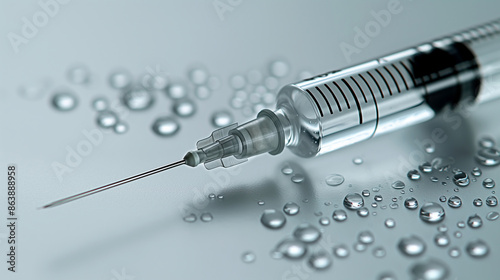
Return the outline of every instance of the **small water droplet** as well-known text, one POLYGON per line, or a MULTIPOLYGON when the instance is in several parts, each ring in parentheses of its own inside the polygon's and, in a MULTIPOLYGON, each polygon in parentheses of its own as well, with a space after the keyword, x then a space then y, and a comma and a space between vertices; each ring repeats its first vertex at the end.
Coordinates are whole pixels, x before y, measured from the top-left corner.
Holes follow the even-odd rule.
POLYGON ((325 206, 329 206, 333 203, 329 201, 327 202, 325 202, 324 204, 325 206))
POLYGON ((383 201, 383 197, 380 195, 375 195, 374 198, 375 201, 379 202, 383 201))
POLYGON ((457 258, 460 257, 461 253, 460 249, 457 247, 454 247, 450 248, 448 252, 449 256, 453 258, 457 258))
POLYGON ((303 203, 307 203, 310 201, 306 198, 302 200, 303 203))
POLYGON ((352 210, 356 210, 364 206, 364 200, 362 196, 360 194, 356 193, 351 193, 346 195, 343 201, 344 206, 348 209, 352 210))
POLYGON ((251 263, 255 261, 256 260, 256 256, 253 252, 247 251, 242 254, 241 258, 244 263, 251 263))
POLYGON ((286 77, 284 76, 288 75, 290 68, 288 64, 284 61, 280 60, 276 60, 276 61, 271 62, 269 68, 271 76, 272 75, 279 78, 286 77))
POLYGON ((261 206, 265 205, 265 202, 261 200, 259 202, 258 200, 258 205, 261 206))
POLYGON ((386 219, 384 223, 387 228, 394 228, 396 225, 396 221, 394 219, 390 218, 389 218, 387 219, 386 219))
POLYGON ((114 132, 117 134, 123 134, 127 132, 128 130, 128 125, 124 122, 121 121, 117 122, 113 128, 114 132))
POLYGON ((369 244, 373 243, 375 239, 374 240, 374 235, 369 231, 363 231, 358 234, 358 241, 363 244, 369 244))
POLYGON ((173 106, 173 111, 177 116, 182 117, 189 117, 195 114, 196 110, 196 106, 192 100, 188 99, 182 99, 184 100, 177 101, 173 106))
POLYGON ((497 200, 496 196, 488 196, 485 201, 485 203, 487 206, 494 207, 498 205, 498 198, 497 200))
POLYGON ((432 176, 431 178, 430 176, 430 180, 433 182, 437 182, 440 180, 436 177, 432 176))
POLYGON ((180 129, 180 125, 174 118, 168 117, 161 117, 157 119, 156 119, 152 126, 153 131, 159 136, 166 137, 175 135, 179 130, 180 129))
POLYGON ((324 226, 328 226, 330 223, 330 219, 326 217, 321 217, 319 220, 320 225, 324 226))
POLYGON ((75 66, 70 68, 67 72, 67 77, 70 82, 74 84, 85 84, 89 83, 90 79, 90 73, 89 69, 84 66, 78 65, 80 66, 75 66))
POLYGON ((456 196, 450 196, 448 200, 448 205, 453 208, 460 208, 462 205, 462 201, 460 197, 456 196))
POLYGON ((347 213, 343 210, 339 209, 334 211, 332 216, 333 220, 338 221, 336 222, 341 222, 346 220, 347 218, 347 213))
POLYGON ((385 272, 381 274, 380 274, 378 278, 376 279, 379 280, 397 280, 396 276, 393 274, 389 272, 385 272))
POLYGON ((201 221, 206 222, 211 222, 213 219, 213 217, 211 213, 203 213, 202 215, 201 213, 200 219, 201 221))
POLYGON ((198 85, 202 85, 207 83, 209 76, 209 75, 208 71, 204 68, 200 67, 201 68, 195 68, 191 69, 188 73, 189 80, 194 84, 198 85))
POLYGON ((345 244, 341 244, 333 247, 333 253, 336 257, 341 258, 345 258, 349 256, 350 252, 349 248, 345 244))
POLYGON ((109 82, 110 86, 116 89, 125 89, 129 87, 132 83, 132 76, 127 71, 123 70, 119 70, 114 72, 109 76, 109 82))
POLYGON ((220 199, 224 199, 224 196, 222 195, 218 195, 217 198, 220 199))
POLYGON ((465 222, 464 221, 460 221, 458 222, 457 223, 457 227, 460 228, 465 228, 465 222))
POLYGON ((488 166, 495 166, 499 164, 500 164, 500 152, 498 149, 494 148, 485 148, 478 151, 475 158, 481 165, 488 166))
POLYGON ((196 86, 194 90, 195 96, 199 99, 203 100, 207 99, 211 96, 212 92, 211 91, 208 87, 204 86, 196 86))
POLYGON ((465 187, 469 185, 470 181, 468 176, 467 173, 466 173, 462 171, 457 171, 453 176, 453 181, 457 186, 461 187, 465 187))
POLYGON ((364 244, 360 243, 355 243, 353 246, 354 250, 358 252, 364 252, 367 248, 368 247, 364 244))
POLYGON ((271 229, 277 229, 281 228, 285 225, 286 221, 286 219, 282 212, 278 211, 274 209, 268 209, 263 212, 263 213, 261 217, 261 223, 265 226, 271 229))
POLYGON ((321 250, 312 254, 309 258, 308 262, 311 267, 317 270, 323 270, 329 268, 332 264, 332 260, 330 255, 325 251, 321 250))
POLYGON ((455 192, 459 192, 459 188, 456 188, 452 190, 455 192))
POLYGON ((446 225, 439 225, 441 226, 437 226, 439 227, 437 228, 439 232, 447 232, 448 229, 446 225))
POLYGON ((75 95, 69 92, 59 92, 54 94, 51 101, 54 108, 59 111, 70 111, 77 107, 78 103, 78 100, 75 95))
POLYGON ((378 258, 382 258, 386 256, 386 252, 384 248, 379 246, 380 247, 375 247, 372 252, 374 257, 378 258))
POLYGON ((369 214, 369 210, 365 207, 363 207, 357 210, 357 212, 358 216, 363 217, 367 217, 369 214))
POLYGON ((462 233, 459 231, 457 231, 453 233, 454 237, 458 239, 462 237, 462 233))
POLYGON ((212 118, 212 124, 216 127, 221 128, 219 127, 224 127, 230 125, 233 121, 233 117, 231 113, 227 111, 223 110, 224 111, 218 111, 213 113, 212 118))
POLYGON ((476 214, 471 216, 470 216, 467 221, 468 226, 475 229, 476 228, 480 228, 482 226, 483 222, 481 218, 481 217, 476 214))
POLYGON ((212 200, 216 198, 216 195, 213 193, 211 193, 208 195, 209 199, 213 199, 212 200))
POLYGON ((363 197, 369 197, 370 195, 370 191, 366 189, 361 192, 361 193, 363 197))
POLYGON ((418 208, 418 202, 415 197, 410 197, 405 200, 404 204, 407 209, 413 210, 418 208))
POLYGON ((288 175, 292 174, 293 173, 293 169, 287 166, 283 167, 281 171, 282 171, 283 174, 288 175))
POLYGON ((356 165, 360 165, 364 163, 362 162, 364 162, 362 158, 356 157, 358 158, 354 158, 353 161, 353 163, 356 165))
POLYGON ((390 204, 389 203, 389 207, 392 209, 397 209, 399 206, 400 205, 394 202, 390 204))
POLYGON ((476 177, 478 177, 482 175, 482 170, 480 168, 476 167, 475 166, 471 172, 472 175, 476 177))
POLYGON ((430 223, 437 223, 442 221, 445 217, 445 212, 443 208, 439 204, 431 202, 432 203, 427 203, 422 206, 420 210, 420 219, 425 222, 430 223))
POLYGON ((401 253, 405 254, 404 255, 412 257, 422 255, 426 249, 426 246, 423 240, 417 236, 413 235, 410 235, 412 236, 401 238, 398 243, 398 247, 401 253))
POLYGON ((490 188, 491 188, 495 187, 495 182, 494 180, 490 178, 485 178, 487 179, 484 179, 482 184, 483 186, 484 187, 489 189, 490 188))
POLYGON ((431 163, 427 162, 424 163, 419 166, 419 170, 425 173, 429 173, 432 172, 433 167, 431 163))
POLYGON ((483 203, 481 199, 479 198, 477 198, 473 200, 473 205, 477 207, 479 207, 483 205, 483 203))
POLYGON ((183 219, 185 222, 192 223, 196 221, 197 220, 197 216, 195 214, 191 213, 183 217, 183 219))
POLYGON ((293 234, 296 239, 305 243, 314 243, 320 239, 321 237, 321 232, 315 227, 307 223, 305 223, 300 225, 294 230, 293 234))
POLYGON ((122 100, 125 106, 129 109, 134 111, 138 111, 145 110, 151 107, 154 103, 154 97, 152 93, 144 89, 139 88, 130 90, 123 93, 122 100))
POLYGON ((403 189, 405 187, 405 183, 399 180, 396 181, 391 184, 392 188, 397 189, 403 189))
POLYGON ((486 219, 490 221, 493 221, 498 219, 500 215, 500 213, 499 213, 495 211, 493 211, 489 212, 486 216, 486 219))
POLYGON ((296 174, 291 177, 291 181, 295 183, 300 183, 304 181, 305 179, 305 177, 301 174, 296 174))
POLYGON ((415 170, 411 170, 407 173, 407 177, 411 180, 415 181, 420 179, 421 177, 421 173, 420 175, 419 171, 414 169, 415 170))
POLYGON ((413 188, 409 188, 409 191, 412 192, 415 190, 413 188))
POLYGON ((435 152, 435 148, 434 144, 428 143, 427 143, 424 145, 424 149, 426 153, 431 154, 435 152))
POLYGON ((92 102, 92 108, 96 111, 100 112, 101 111, 107 110, 109 106, 109 103, 107 99, 102 97, 97 97, 99 98, 95 98, 92 102))
POLYGON ((330 174, 332 175, 328 175, 325 179, 326 184, 330 186, 337 186, 341 185, 344 181, 344 177, 342 175, 338 174, 330 174))
POLYGON ((492 137, 488 136, 483 136, 479 141, 479 146, 483 148, 493 148, 495 145, 495 141, 492 137))
POLYGON ((449 273, 449 269, 446 264, 437 259, 429 259, 424 261, 419 262, 412 266, 410 270, 412 275, 414 279, 425 280, 443 280, 448 278, 449 273))
POLYGON ((166 90, 166 93, 168 97, 174 100, 178 100, 186 97, 188 93, 188 89, 187 88, 184 84, 180 83, 173 83, 169 85, 166 90))
POLYGON ((297 259, 301 258, 307 253, 307 249, 306 245, 302 242, 295 240, 291 239, 287 239, 278 244, 276 251, 281 253, 284 257, 291 259, 297 259))
POLYGON ((469 255, 470 256, 474 258, 481 258, 486 257, 489 253, 490 250, 488 245, 483 241, 479 239, 474 241, 469 242, 466 246, 466 250, 469 255))
POLYGON ((104 128, 111 128, 115 126, 118 122, 118 118, 117 116, 114 112, 105 110, 107 111, 105 111, 99 112, 96 118, 96 122, 99 127, 104 128))
POLYGON ((447 198, 446 200, 446 196, 440 196, 439 199, 440 202, 446 202, 447 198))
POLYGON ((435 244, 440 247, 445 247, 449 245, 450 241, 450 240, 449 236, 445 233, 438 233, 434 238, 435 244))

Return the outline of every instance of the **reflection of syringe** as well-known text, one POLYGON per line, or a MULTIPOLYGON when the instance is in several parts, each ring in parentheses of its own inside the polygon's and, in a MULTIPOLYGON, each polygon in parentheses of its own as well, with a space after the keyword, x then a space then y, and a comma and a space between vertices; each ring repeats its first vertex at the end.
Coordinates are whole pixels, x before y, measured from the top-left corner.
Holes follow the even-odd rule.
POLYGON ((384 133, 429 120, 446 107, 455 107, 461 103, 483 102, 500 95, 500 89, 491 90, 500 80, 500 19, 453 35, 349 68, 324 74, 283 87, 277 95, 277 108, 273 111, 265 109, 258 113, 257 118, 239 126, 235 124, 214 131, 210 137, 198 141, 196 150, 187 153, 183 160, 79 194, 56 201, 43 207, 47 208, 59 205, 182 165, 195 166, 203 163, 207 169, 232 166, 244 162, 250 157, 264 153, 280 154, 286 146, 294 153, 302 157, 311 157, 329 152, 372 137, 384 133))

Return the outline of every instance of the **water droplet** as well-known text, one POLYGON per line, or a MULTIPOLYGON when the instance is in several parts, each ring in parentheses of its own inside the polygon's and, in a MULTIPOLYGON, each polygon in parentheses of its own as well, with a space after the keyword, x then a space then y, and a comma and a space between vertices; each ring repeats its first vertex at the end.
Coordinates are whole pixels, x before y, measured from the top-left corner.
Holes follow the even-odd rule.
POLYGON ((279 78, 285 77, 289 72, 289 65, 285 61, 277 60, 278 61, 273 61, 270 65, 270 70, 269 68, 271 75, 272 75, 279 78))
POLYGON ((183 219, 185 222, 192 223, 196 221, 197 220, 197 216, 195 214, 191 213, 183 217, 183 219))
POLYGON ((364 162, 362 158, 356 157, 358 158, 354 158, 353 161, 353 163, 356 165, 360 165, 364 163, 362 162, 364 162))
POLYGON ((456 188, 452 190, 455 192, 459 192, 459 188, 456 188))
POLYGON ((431 202, 432 203, 427 203, 422 206, 420 210, 420 219, 425 222, 430 223, 437 223, 442 221, 445 217, 445 212, 443 208, 439 204, 431 202))
POLYGON ((441 226, 437 226, 439 227, 437 228, 439 232, 447 232, 448 229, 446 225, 439 225, 441 226))
POLYGON ((166 92, 168 97, 175 100, 181 99, 187 96, 188 91, 186 86, 184 84, 180 83, 172 83, 167 87, 166 92))
POLYGON ((304 181, 305 177, 301 174, 296 174, 291 177, 291 181, 295 183, 300 183, 304 181))
POLYGON ((189 117, 193 115, 196 111, 196 106, 192 100, 188 99, 182 99, 184 100, 177 101, 173 106, 173 110, 176 115, 180 117, 189 117))
POLYGON ((338 174, 330 174, 332 175, 328 175, 325 179, 326 184, 330 186, 337 186, 341 185, 344 181, 344 177, 342 175, 338 174))
POLYGON ((194 84, 199 85, 206 84, 208 80, 209 76, 208 72, 206 69, 199 67, 201 68, 195 68, 191 69, 188 73, 189 80, 194 84))
POLYGON ((437 182, 440 180, 438 178, 433 176, 434 177, 430 177, 430 180, 433 182, 437 182))
POLYGON ((465 228, 465 222, 464 221, 460 221, 458 222, 457 223, 457 227, 460 228, 465 228))
POLYGON ((339 209, 334 211, 332 216, 333 220, 340 222, 345 221, 347 218, 347 213, 343 210, 339 209))
POLYGON ((293 169, 287 166, 286 166, 282 168, 282 173, 286 175, 289 175, 293 173, 293 169))
POLYGON ((90 80, 90 71, 84 66, 78 65, 80 66, 75 66, 71 68, 67 71, 67 77, 70 82, 74 84, 87 84, 90 80))
POLYGON ((333 203, 329 201, 327 202, 325 202, 324 204, 325 206, 329 206, 333 203))
POLYGON ((447 279, 449 274, 449 270, 446 264, 437 259, 429 259, 424 261, 419 262, 412 266, 410 270, 412 275, 414 279, 423 280, 442 280, 447 279))
POLYGON ((159 136, 165 137, 170 136, 172 136, 176 134, 180 128, 180 124, 173 118, 169 117, 161 117, 157 119, 156 119, 152 126, 153 131, 159 136))
POLYGON ((116 114, 114 112, 110 111, 101 111, 103 112, 99 112, 96 118, 96 122, 99 127, 104 128, 111 128, 115 126, 118 122, 118 118, 116 114))
POLYGON ((320 225, 324 226, 328 226, 330 223, 330 222, 329 218, 325 217, 321 217, 319 220, 320 225))
POLYGON ((432 172, 433 167, 431 163, 427 162, 424 163, 419 166, 419 170, 425 173, 429 173, 432 172))
POLYGON ((320 216, 324 215, 323 214, 323 212, 319 211, 315 212, 314 211, 314 215, 319 217, 320 216))
POLYGON ((434 145, 430 143, 426 143, 424 146, 424 149, 426 153, 431 154, 435 152, 435 147, 434 145))
POLYGON ((241 75, 235 75, 231 77, 229 82, 230 82, 231 87, 234 89, 241 89, 245 87, 246 85, 246 78, 241 75))
POLYGON ((364 244, 360 243, 355 243, 353 246, 354 250, 358 252, 362 252, 366 250, 367 248, 368 247, 364 244))
POLYGON ((382 258, 386 256, 386 252, 384 248, 379 246, 380 247, 375 247, 372 252, 374 256, 378 258, 382 258))
POLYGON ((499 164, 500 164, 500 152, 498 149, 494 148, 486 148, 478 151, 475 158, 481 165, 488 166, 495 166, 499 164))
POLYGON ((483 203, 481 199, 479 198, 477 198, 473 200, 473 205, 477 207, 483 206, 482 205, 483 203))
POLYGON ((495 145, 495 141, 492 137, 488 136, 483 136, 479 141, 479 146, 483 148, 493 148, 495 145))
POLYGON ((291 259, 298 259, 303 257, 307 252, 307 248, 305 244, 299 241, 291 239, 287 239, 278 244, 276 251, 281 253, 284 257, 291 259))
POLYGON ((363 217, 367 217, 369 214, 369 210, 365 207, 363 207, 357 210, 357 212, 358 216, 363 217))
POLYGON ((127 132, 128 130, 128 125, 125 123, 120 121, 118 122, 117 122, 113 128, 114 132, 117 134, 123 134, 127 132))
POLYGON ((300 210, 300 206, 297 204, 293 202, 289 202, 284 205, 283 210, 285 213, 286 214, 292 216, 298 214, 300 210))
POLYGON ((109 104, 106 98, 100 97, 99 98, 95 98, 92 102, 92 108, 96 111, 100 112, 101 111, 107 110, 109 106, 109 104))
POLYGON ((313 243, 319 240, 321 236, 321 234, 319 230, 315 227, 309 224, 305 223, 300 225, 295 229, 295 230, 293 234, 296 239, 305 243, 313 243))
POLYGON ((409 191, 412 192, 415 190, 413 188, 409 188, 409 191))
POLYGON ((224 196, 222 195, 218 195, 217 198, 220 199, 224 199, 224 196))
POLYGON ((211 193, 208 195, 209 199, 213 199, 212 200, 216 198, 216 195, 213 193, 211 193))
POLYGON ((145 110, 151 107, 154 103, 154 97, 152 93, 144 89, 138 88, 139 89, 130 90, 125 92, 122 97, 122 100, 124 104, 128 109, 136 111, 145 110))
POLYGON ((498 198, 497 200, 496 196, 488 196, 485 201, 485 202, 487 206, 494 207, 498 205, 498 198))
POLYGON ((371 204, 372 208, 375 208, 379 205, 375 202, 374 202, 371 204))
POLYGON ((417 236, 413 235, 410 235, 412 236, 402 238, 398 243, 398 247, 401 253, 402 253, 407 256, 414 257, 414 256, 418 256, 424 253, 426 246, 423 240, 417 236))
POLYGON ((369 197, 370 195, 370 191, 366 189, 361 192, 361 193, 363 197, 369 197))
POLYGON ((323 270, 329 268, 332 264, 332 260, 330 255, 325 251, 321 250, 321 251, 313 253, 309 258, 308 262, 311 267, 317 270, 323 270))
POLYGON ((258 205, 261 206, 265 205, 265 202, 261 200, 259 202, 258 200, 258 205))
POLYGON ((345 258, 349 256, 350 252, 348 246, 347 246, 344 244, 339 244, 341 245, 334 246, 333 249, 333 253, 336 257, 341 258, 345 258))
POLYGON ((462 237, 462 233, 460 231, 456 231, 455 233, 454 231, 454 237, 457 238, 457 239, 462 237))
POLYGON ((211 213, 203 213, 202 215, 201 213, 200 220, 204 222, 209 222, 213 220, 213 217, 211 213))
POLYGON ((410 197, 405 200, 404 204, 407 209, 413 210, 418 208, 418 202, 415 197, 410 197))
POLYGON ((246 263, 251 263, 255 261, 256 260, 256 256, 253 252, 247 251, 248 252, 244 252, 241 257, 242 261, 246 263))
POLYGON ((396 181, 391 184, 392 188, 397 189, 403 189, 405 187, 405 183, 399 180, 396 181))
POLYGON ((498 219, 500 215, 500 213, 499 213, 495 211, 493 211, 489 212, 486 216, 486 219, 490 221, 493 221, 498 219))
POLYGON ((394 202, 395 203, 392 203, 388 206, 392 209, 396 209, 400 206, 398 204, 394 202))
POLYGON ((484 179, 482 184, 483 186, 484 187, 489 189, 490 188, 491 188, 495 187, 495 182, 494 180, 490 178, 485 178, 487 179, 484 179))
POLYGON ((408 171, 407 176, 410 180, 419 180, 421 177, 421 173, 420 175, 419 171, 414 169, 415 170, 412 170, 408 171))
POLYGON ((51 101, 54 108, 59 111, 70 111, 77 107, 78 103, 78 98, 77 100, 76 96, 71 93, 67 92, 60 92, 55 94, 54 94, 51 101))
POLYGON ((116 89, 124 89, 129 87, 132 83, 132 77, 129 73, 124 70, 120 70, 112 73, 109 77, 109 82, 110 86, 116 89))
POLYGON ((446 202, 446 200, 447 200, 445 196, 440 196, 439 199, 440 202, 446 202))
POLYGON ((351 193, 346 195, 343 201, 344 206, 348 209, 352 210, 356 210, 364 206, 364 200, 362 196, 360 194, 356 193, 351 193))
POLYGON ((194 91, 195 95, 198 99, 204 100, 207 99, 211 96, 212 92, 211 91, 208 87, 204 86, 197 86, 194 91))
POLYGON ((449 236, 445 233, 438 233, 434 238, 435 244, 440 247, 445 247, 449 245, 450 241, 450 240, 449 236))
POLYGON ((372 233, 373 232, 367 231, 363 231, 358 234, 358 241, 363 244, 370 244, 374 242, 374 237, 372 233))
POLYGON ((450 248, 448 252, 449 256, 453 258, 457 258, 460 257, 461 253, 460 249, 457 247, 454 247, 450 248))
POLYGON ((471 216, 470 216, 467 221, 468 226, 472 228, 480 228, 482 226, 483 222, 481 218, 481 217, 476 214, 471 216))
POLYGON ((448 205, 453 208, 457 208, 461 207, 462 203, 462 201, 460 197, 456 196, 451 196, 448 200, 448 205))
POLYGON ((447 182, 442 182, 442 185, 445 186, 447 185, 447 182))
POLYGON ((389 272, 385 272, 381 274, 380 274, 378 278, 376 279, 379 280, 397 280, 396 276, 393 274, 389 272))
POLYGON ((380 195, 375 195, 374 198, 375 201, 379 202, 383 201, 383 197, 380 195))
POLYGON ((306 198, 302 200, 302 202, 307 203, 310 201, 306 198))
POLYGON ((394 219, 390 218, 389 218, 387 219, 386 219, 384 223, 387 228, 394 228, 396 225, 396 221, 394 219))
POLYGON ((462 171, 457 171, 453 176, 453 180, 456 185, 461 187, 465 187, 469 185, 470 181, 468 176, 467 173, 466 173, 462 171))
POLYGON ((478 177, 482 175, 482 170, 480 168, 476 167, 475 166, 471 172, 472 175, 476 177, 478 177))
POLYGON ((285 225, 286 221, 286 219, 282 212, 278 211, 274 209, 268 209, 263 212, 263 213, 261 217, 261 223, 265 226, 271 229, 277 229, 281 228, 285 225))
POLYGON ((216 127, 224 127, 230 125, 233 121, 233 117, 231 113, 227 111, 223 110, 224 111, 218 111, 213 113, 212 118, 212 124, 216 127))
POLYGON ((470 242, 466 245, 466 250, 469 255, 470 256, 476 258, 481 258, 486 257, 489 253, 489 246, 483 241, 479 239, 474 241, 470 242))

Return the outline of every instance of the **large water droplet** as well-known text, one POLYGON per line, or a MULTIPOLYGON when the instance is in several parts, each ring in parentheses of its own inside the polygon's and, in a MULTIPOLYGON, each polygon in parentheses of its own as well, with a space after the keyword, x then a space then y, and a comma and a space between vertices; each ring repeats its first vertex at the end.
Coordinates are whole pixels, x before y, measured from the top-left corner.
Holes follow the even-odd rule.
POLYGON ((213 217, 211 213, 202 213, 200 217, 200 220, 204 222, 211 222, 213 219, 213 217))
POLYGON ((311 267, 317 270, 323 270, 329 268, 332 264, 332 259, 330 255, 325 251, 321 250, 312 254, 309 258, 308 262, 311 267))
POLYGON ((495 187, 495 182, 494 180, 490 178, 485 178, 487 179, 484 179, 482 184, 483 186, 483 187, 487 188, 491 188, 495 187))
POLYGON ((403 189, 405 187, 405 183, 399 180, 396 181, 391 184, 392 188, 397 189, 403 189))
POLYGON ((96 122, 99 127, 104 128, 111 128, 115 126, 118 122, 118 117, 114 112, 105 110, 106 111, 99 112, 96 118, 96 122))
POLYGON ((153 131, 158 135, 164 137, 171 136, 176 134, 180 128, 180 124, 173 118, 169 117, 163 117, 156 119, 152 126, 153 131))
POLYGON ((471 216, 470 216, 467 221, 468 226, 475 229, 478 228, 480 228, 482 226, 483 222, 481 218, 481 217, 476 214, 471 216))
POLYGON ((498 200, 496 196, 488 196, 485 201, 485 203, 487 206, 494 207, 498 205, 498 200))
POLYGON ((218 111, 213 113, 212 118, 212 124, 216 127, 224 127, 230 125, 233 121, 233 117, 231 113, 227 111, 223 110, 224 111, 218 111))
POLYGON ((489 136, 483 136, 479 141, 479 146, 483 148, 491 148, 495 146, 495 139, 489 136))
POLYGON ((419 262, 412 266, 410 270, 412 275, 414 279, 423 280, 442 280, 447 279, 448 275, 449 275, 449 271, 448 267, 444 263, 439 260, 435 259, 430 259, 425 261, 419 262))
POLYGON ((413 210, 418 208, 418 202, 415 197, 410 197, 405 200, 404 204, 407 209, 413 210))
POLYGON ((325 179, 326 184, 330 186, 337 186, 341 185, 344 181, 344 177, 342 175, 338 174, 330 174, 332 175, 328 175, 325 179))
POLYGON ((54 108, 59 111, 70 111, 77 107, 78 103, 78 100, 74 94, 67 92, 60 92, 55 94, 54 94, 51 101, 54 108))
POLYGON ((500 152, 498 149, 494 148, 486 148, 478 151, 475 158, 481 164, 485 166, 495 166, 499 164, 500 162, 500 152))
POLYGON ((247 251, 248 252, 244 252, 241 257, 242 261, 246 263, 251 263, 255 261, 256 260, 256 256, 253 252, 247 251))
POLYGON ((332 216, 333 220, 340 222, 345 221, 347 218, 347 213, 343 210, 339 209, 334 211, 332 216))
POLYGON ((300 183, 304 181, 305 179, 305 177, 301 174, 296 174, 291 177, 291 181, 295 183, 300 183))
POLYGON ((352 210, 356 210, 364 206, 364 200, 362 196, 360 194, 356 193, 351 193, 346 195, 343 201, 344 206, 348 209, 352 210))
POLYGON ((498 219, 500 215, 500 213, 495 211, 493 211, 489 212, 486 216, 486 219, 490 221, 493 221, 498 219))
POLYGON ((122 100, 124 104, 128 109, 136 111, 145 110, 149 108, 153 105, 154 101, 154 97, 151 92, 147 91, 148 90, 138 88, 138 89, 131 90, 124 93, 122 97, 122 100))
POLYGON ((448 200, 448 205, 453 208, 458 208, 462 206, 462 201, 460 197, 456 196, 450 196, 448 200))
POLYGON ((192 223, 196 221, 197 220, 197 216, 195 214, 191 213, 183 217, 183 219, 185 222, 192 223))
POLYGON ((364 207, 363 207, 357 210, 357 212, 358 216, 363 217, 367 217, 369 215, 369 211, 368 208, 364 207))
POLYGON ((419 166, 420 171, 425 172, 423 173, 428 173, 432 172, 432 170, 433 168, 431 163, 427 162, 424 163, 419 166))
POLYGON ((195 114, 196 110, 196 106, 194 102, 189 99, 182 99, 184 100, 177 101, 173 106, 173 110, 176 115, 180 117, 189 117, 195 114))
POLYGON ((468 186, 470 182, 468 175, 465 172, 461 171, 457 171, 453 176, 453 180, 456 185, 462 187, 468 186))
POLYGON ((317 241, 318 241, 321 236, 321 234, 319 230, 315 227, 309 224, 305 223, 298 226, 295 230, 293 234, 296 239, 301 241, 305 243, 313 243, 317 241))
POLYGON ((482 205, 483 203, 481 199, 479 198, 477 198, 473 200, 473 205, 477 207, 483 206, 482 205))
POLYGON ((265 210, 261 217, 261 223, 265 226, 271 229, 277 229, 281 228, 285 225, 286 221, 286 219, 282 212, 278 211, 274 209, 269 209, 265 210))
POLYGON ((449 236, 445 233, 438 233, 434 238, 435 244, 440 247, 445 247, 449 245, 450 241, 450 240, 449 236))
POLYGON ((423 240, 417 236, 413 235, 411 236, 402 238, 398 243, 398 247, 401 253, 402 253, 407 256, 413 257, 414 256, 418 256, 424 253, 426 246, 423 240))
POLYGON ((370 191, 367 189, 366 189, 361 192, 361 193, 363 197, 369 197, 370 195, 370 191))
POLYGON ((382 195, 375 195, 374 198, 375 201, 379 202, 383 201, 383 199, 382 195))
POLYGON ((472 175, 476 177, 478 177, 482 175, 482 170, 480 168, 476 167, 475 166, 471 172, 472 175))
POLYGON ((443 208, 439 204, 431 202, 432 203, 427 203, 422 206, 420 210, 420 219, 424 221, 424 222, 433 223, 437 223, 442 221, 445 217, 445 212, 443 208))
POLYGON ((297 204, 293 202, 289 202, 284 205, 283 210, 286 214, 292 216, 298 214, 300 210, 300 206, 297 204))
POLYGON ((292 174, 293 173, 293 169, 291 167, 287 166, 286 166, 281 169, 283 170, 281 170, 283 174, 288 175, 292 174))
POLYGON ((278 244, 276 251, 280 253, 287 258, 292 259, 297 259, 301 258, 306 254, 307 250, 307 248, 305 244, 299 241, 291 239, 287 239, 278 244))
POLYGON ((361 243, 366 244, 370 244, 374 242, 374 235, 369 231, 363 231, 358 234, 358 241, 361 243))
POLYGON ((419 180, 421 177, 421 175, 418 170, 410 170, 409 172, 408 170, 407 177, 411 180, 419 180))
POLYGON ((469 242, 466 246, 466 250, 468 254, 472 257, 477 258, 481 258, 486 257, 489 253, 489 247, 484 241, 480 240, 474 240, 476 241, 469 242))

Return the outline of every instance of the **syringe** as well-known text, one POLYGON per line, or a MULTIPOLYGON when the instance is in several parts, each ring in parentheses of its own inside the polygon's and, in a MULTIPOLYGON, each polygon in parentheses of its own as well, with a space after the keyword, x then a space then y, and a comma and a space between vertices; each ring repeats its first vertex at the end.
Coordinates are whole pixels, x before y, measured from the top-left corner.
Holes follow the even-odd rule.
POLYGON ((255 119, 241 125, 234 124, 214 131, 210 136, 197 142, 197 150, 188 152, 182 160, 94 189, 50 203, 42 208, 53 207, 182 165, 194 167, 202 163, 208 169, 219 167, 229 167, 244 162, 250 157, 265 153, 278 155, 287 147, 299 157, 312 157, 330 152, 375 136, 431 119, 444 108, 477 102, 483 102, 500 96, 500 19, 483 25, 364 63, 338 71, 333 71, 285 86, 278 92, 276 109, 272 111, 267 109, 260 111, 255 119))

